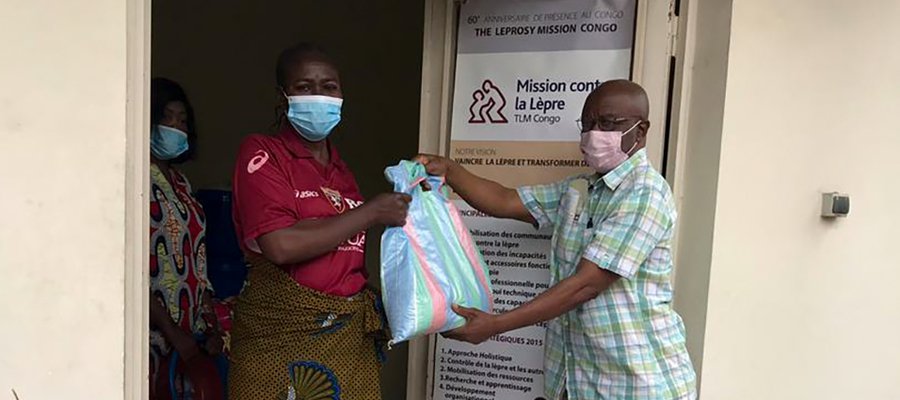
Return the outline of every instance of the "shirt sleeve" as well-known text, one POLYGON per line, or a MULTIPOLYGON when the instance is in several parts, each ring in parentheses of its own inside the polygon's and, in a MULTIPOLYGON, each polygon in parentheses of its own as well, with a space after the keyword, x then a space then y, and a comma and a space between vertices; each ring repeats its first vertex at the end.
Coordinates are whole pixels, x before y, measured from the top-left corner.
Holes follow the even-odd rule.
POLYGON ((568 183, 564 180, 550 184, 520 187, 517 191, 520 198, 525 207, 537 222, 537 227, 540 228, 556 225, 558 220, 558 210, 560 205, 561 197, 565 194, 568 183))
POLYGON ((594 234, 592 241, 583 253, 583 258, 606 270, 625 278, 632 278, 657 246, 670 235, 674 222, 674 216, 669 207, 667 197, 658 191, 650 188, 640 189, 629 198, 622 201, 608 217, 600 222, 594 234))
POLYGON ((236 163, 233 179, 234 215, 238 230, 237 234, 244 245, 251 251, 260 252, 257 240, 260 236, 295 225, 299 218, 294 191, 286 174, 263 137, 254 135, 248 138, 242 143, 236 163))

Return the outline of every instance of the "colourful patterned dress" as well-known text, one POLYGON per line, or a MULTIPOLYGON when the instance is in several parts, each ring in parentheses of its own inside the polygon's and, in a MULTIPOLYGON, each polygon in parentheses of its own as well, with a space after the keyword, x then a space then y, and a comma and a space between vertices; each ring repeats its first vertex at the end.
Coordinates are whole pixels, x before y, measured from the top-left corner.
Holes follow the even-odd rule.
MULTIPOLYGON (((206 220, 201 205, 192 195, 190 184, 184 175, 175 169, 170 169, 170 181, 157 165, 151 163, 150 220, 150 279, 151 301, 156 301, 163 305, 175 323, 187 332, 195 334, 206 333, 214 324, 215 315, 210 304, 203 304, 203 292, 212 289, 207 277, 207 265, 205 243, 206 220)), ((150 327, 151 388, 155 385, 161 361, 173 350, 161 333, 150 327)))

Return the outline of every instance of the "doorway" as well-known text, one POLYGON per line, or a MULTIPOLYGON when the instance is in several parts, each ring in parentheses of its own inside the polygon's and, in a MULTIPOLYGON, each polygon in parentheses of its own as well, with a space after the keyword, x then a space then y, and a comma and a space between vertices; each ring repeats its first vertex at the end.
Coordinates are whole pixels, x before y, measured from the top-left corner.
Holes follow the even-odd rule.
MULTIPOLYGON (((234 163, 241 140, 252 133, 273 133, 273 124, 279 116, 276 108, 280 100, 275 81, 275 62, 280 51, 299 42, 310 42, 323 46, 338 64, 345 98, 341 123, 332 136, 333 142, 355 176, 363 196, 368 198, 391 189, 383 174, 384 168, 415 155, 418 149, 424 5, 413 3, 351 2, 303 2, 280 0, 264 2, 229 2, 221 3, 152 1, 151 76, 167 78, 177 82, 185 89, 196 114, 197 150, 195 159, 180 166, 196 193, 206 190, 230 191, 234 163)), ((387 399, 406 399, 407 363, 407 345, 398 345, 389 352, 382 376, 383 397, 387 399)), ((379 288, 379 246, 381 231, 368 231, 366 262, 371 284, 379 288)), ((213 276, 217 267, 210 258, 209 272, 213 276)), ((213 215, 209 215, 208 228, 214 225, 213 215)))
MULTIPOLYGON (((281 0, 256 4, 234 2, 211 4, 165 1, 141 2, 152 15, 151 76, 169 78, 183 85, 197 113, 198 150, 196 158, 182 168, 196 191, 206 189, 229 190, 234 161, 240 141, 249 134, 270 132, 276 117, 275 60, 280 50, 301 41, 315 42, 328 50, 341 69, 346 99, 342 124, 333 137, 336 145, 353 172, 366 198, 390 189, 382 174, 383 168, 420 151, 445 152, 448 139, 448 107, 452 89, 457 1, 451 0, 427 0, 421 4, 297 2, 281 0)), ((654 141, 650 144, 651 159, 660 168, 674 161, 665 157, 675 152, 664 144, 668 133, 663 128, 672 88, 668 86, 673 73, 669 68, 678 26, 673 10, 679 2, 675 0, 639 0, 633 78, 647 87, 654 110, 654 141)), ((385 399, 416 399, 426 382, 428 343, 414 342, 410 358, 406 344, 393 348, 383 372, 383 389, 385 399)), ((367 263, 372 283, 377 286, 378 246, 380 232, 372 231, 367 242, 367 263)))

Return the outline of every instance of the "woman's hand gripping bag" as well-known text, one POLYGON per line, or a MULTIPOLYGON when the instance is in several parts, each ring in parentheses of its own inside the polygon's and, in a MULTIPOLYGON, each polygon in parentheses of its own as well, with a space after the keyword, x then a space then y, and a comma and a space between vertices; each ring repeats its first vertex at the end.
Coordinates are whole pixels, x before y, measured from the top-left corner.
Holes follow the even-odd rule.
POLYGON ((405 226, 387 228, 382 236, 381 249, 381 274, 383 302, 392 334, 392 345, 418 336, 448 331, 464 325, 465 320, 450 309, 453 304, 491 312, 493 299, 486 265, 469 232, 463 223, 458 210, 450 200, 442 177, 428 176, 423 165, 409 161, 385 169, 386 178, 394 185, 394 191, 410 194, 412 198, 405 226), (422 189, 421 182, 428 182, 432 190, 422 189))

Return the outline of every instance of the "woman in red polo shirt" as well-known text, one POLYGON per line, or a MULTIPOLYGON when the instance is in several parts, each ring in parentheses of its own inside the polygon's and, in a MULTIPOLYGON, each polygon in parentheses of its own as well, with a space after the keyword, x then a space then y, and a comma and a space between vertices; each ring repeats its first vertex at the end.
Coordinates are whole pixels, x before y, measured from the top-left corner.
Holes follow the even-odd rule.
POLYGON ((252 135, 242 143, 234 173, 234 218, 238 235, 251 266, 247 285, 236 303, 232 341, 232 362, 229 392, 231 400, 306 399, 380 399, 379 373, 382 347, 386 336, 377 297, 366 288, 365 251, 365 230, 376 225, 403 225, 410 198, 402 193, 381 194, 365 204, 354 178, 327 137, 340 120, 342 100, 341 82, 335 65, 322 50, 310 44, 300 44, 282 52, 277 62, 276 81, 285 99, 286 109, 276 136, 252 135))

